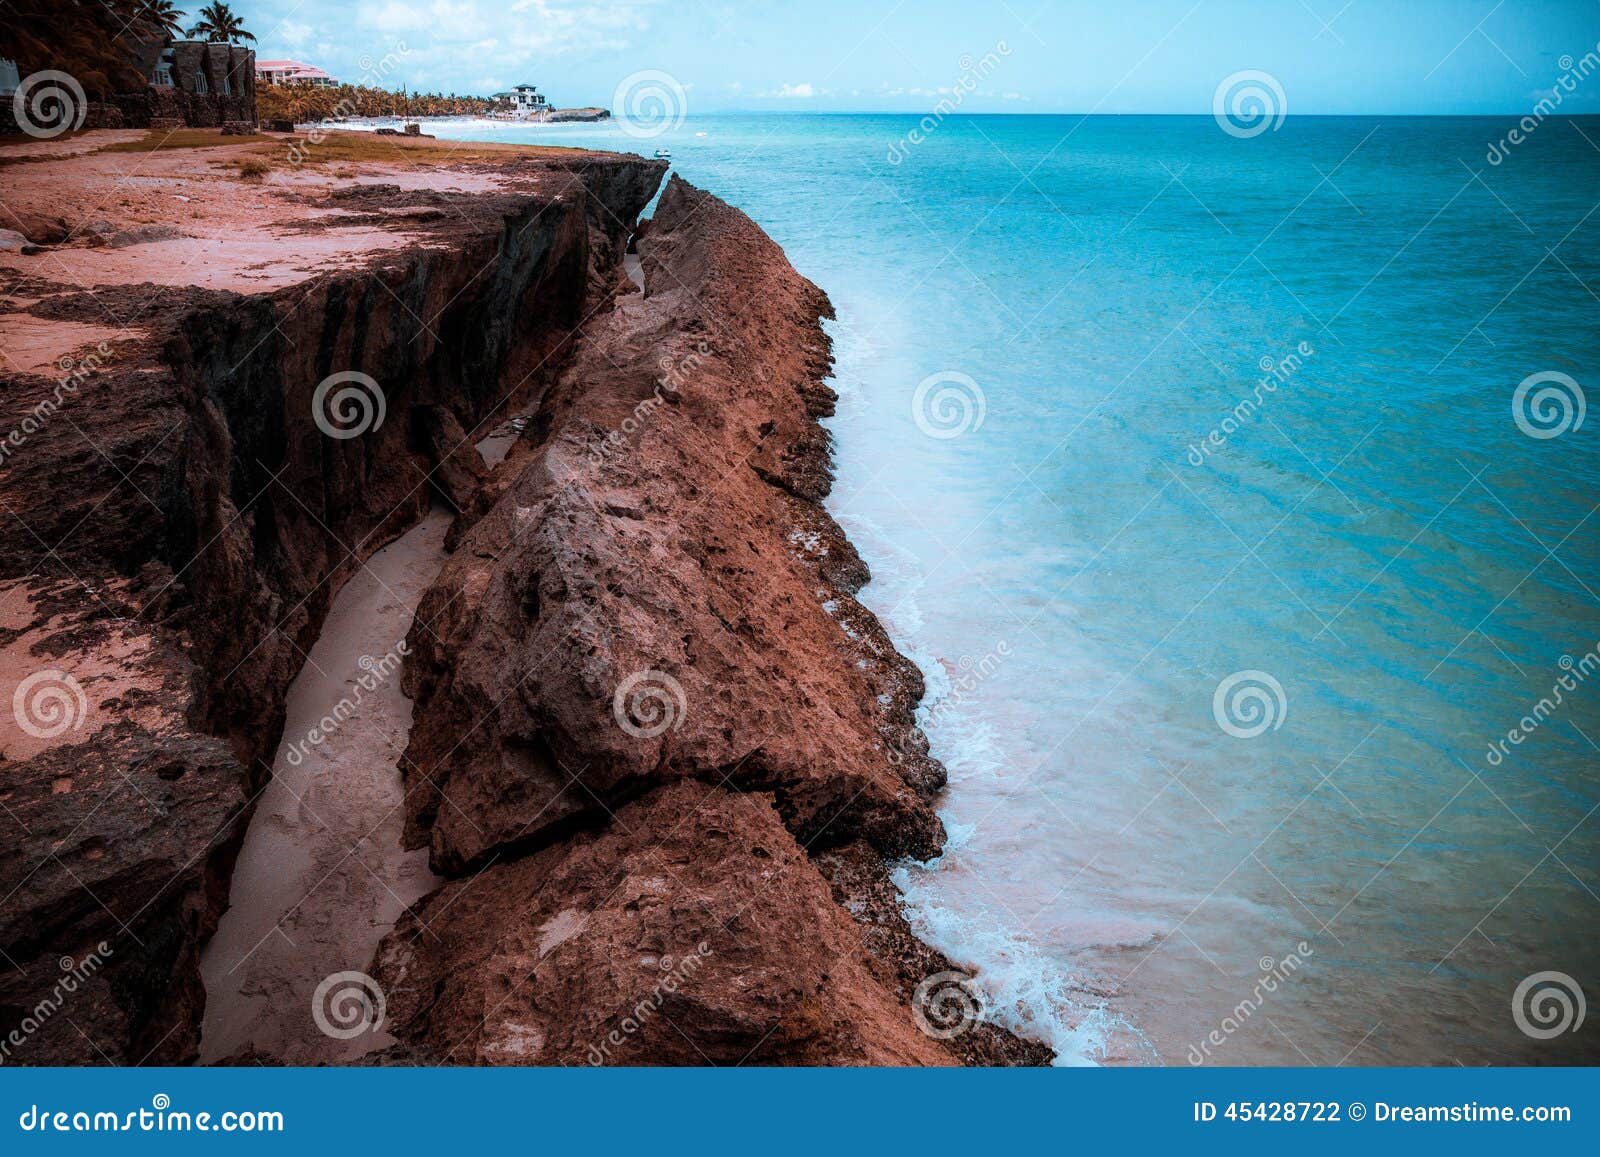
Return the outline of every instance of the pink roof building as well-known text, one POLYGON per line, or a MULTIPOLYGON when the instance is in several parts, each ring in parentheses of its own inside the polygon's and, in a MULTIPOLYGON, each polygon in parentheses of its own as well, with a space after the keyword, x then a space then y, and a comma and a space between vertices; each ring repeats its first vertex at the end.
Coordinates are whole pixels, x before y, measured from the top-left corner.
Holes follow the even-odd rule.
POLYGON ((255 63, 258 82, 274 85, 287 85, 302 84, 317 87, 332 87, 338 84, 337 80, 319 68, 292 60, 266 60, 255 63))

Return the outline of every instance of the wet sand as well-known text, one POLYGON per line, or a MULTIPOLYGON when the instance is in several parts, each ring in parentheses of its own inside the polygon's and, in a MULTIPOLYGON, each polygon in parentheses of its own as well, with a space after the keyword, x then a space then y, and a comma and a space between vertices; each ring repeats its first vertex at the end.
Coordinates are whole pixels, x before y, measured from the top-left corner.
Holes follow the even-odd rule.
MULTIPOLYGON (((408 905, 438 886, 424 851, 402 852, 403 794, 398 766, 412 722, 412 703, 401 693, 398 647, 411 627, 416 606, 446 560, 442 544, 451 516, 437 509, 404 536, 378 553, 337 593, 320 637, 288 693, 286 725, 269 784, 248 829, 232 882, 231 903, 201 960, 207 995, 200 1060, 212 1064, 247 1049, 294 1064, 341 1063, 393 1042, 381 1028, 345 1039, 322 1031, 312 1014, 313 996, 322 980, 340 972, 367 973, 377 945, 408 905), (336 713, 345 715, 318 744, 308 741, 308 734, 336 713)), ((328 1023, 342 1027, 335 1010, 328 1023)))

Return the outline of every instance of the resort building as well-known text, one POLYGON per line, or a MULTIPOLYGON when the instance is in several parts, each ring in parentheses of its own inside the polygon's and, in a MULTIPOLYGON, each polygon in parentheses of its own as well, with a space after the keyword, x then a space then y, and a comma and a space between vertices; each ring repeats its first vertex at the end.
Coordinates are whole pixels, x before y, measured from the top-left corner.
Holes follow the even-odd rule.
POLYGON ((258 61, 256 68, 257 82, 272 85, 305 85, 322 88, 335 87, 339 82, 320 68, 291 60, 258 61))
POLYGON ((538 92, 535 85, 525 83, 516 85, 510 90, 494 94, 495 100, 510 104, 513 112, 520 114, 542 111, 548 107, 546 97, 538 92))

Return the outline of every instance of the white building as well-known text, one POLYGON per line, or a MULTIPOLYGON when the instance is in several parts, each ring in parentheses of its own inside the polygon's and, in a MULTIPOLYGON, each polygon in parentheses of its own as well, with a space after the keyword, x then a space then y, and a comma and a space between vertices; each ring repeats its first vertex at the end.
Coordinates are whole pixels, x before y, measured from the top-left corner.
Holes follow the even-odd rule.
POLYGON ((536 86, 524 83, 516 85, 510 90, 494 94, 495 99, 509 104, 514 112, 520 115, 544 110, 548 107, 545 95, 537 92, 536 86))
POLYGON ((257 61, 256 72, 258 84, 283 85, 306 85, 325 88, 337 86, 338 81, 321 69, 293 60, 257 61))
POLYGON ((0 58, 0 97, 10 98, 20 85, 20 78, 17 64, 9 58, 0 58))

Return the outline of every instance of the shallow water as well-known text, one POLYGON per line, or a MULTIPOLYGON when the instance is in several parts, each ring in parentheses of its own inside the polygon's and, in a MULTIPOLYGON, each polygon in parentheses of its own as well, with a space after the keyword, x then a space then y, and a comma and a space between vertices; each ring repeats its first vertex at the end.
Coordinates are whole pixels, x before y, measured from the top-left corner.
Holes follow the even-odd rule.
POLYGON ((912 117, 690 117, 664 136, 637 141, 617 126, 445 126, 440 135, 673 152, 677 170, 752 214, 836 303, 838 485, 831 506, 874 568, 866 599, 931 676, 924 721, 952 779, 943 812, 952 840, 940 863, 901 870, 910 910, 929 938, 978 971, 994 1015, 1051 1040, 1068 1060, 1125 1063, 1520 1063, 1597 1059, 1593 1031, 1539 1040, 1519 1030, 1512 993, 1528 975, 1553 970, 1598 988, 1600 725, 1596 543, 1597 418, 1553 438, 1526 435, 1512 413, 1517 386, 1535 372, 1561 372, 1591 391, 1599 380, 1600 124, 1551 119, 1497 167, 1483 159, 1510 120, 1293 118, 1254 140, 1229 137, 1209 118, 952 117, 892 164, 912 117), (1562 702, 1533 715, 1565 676, 1562 702))

